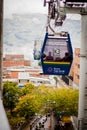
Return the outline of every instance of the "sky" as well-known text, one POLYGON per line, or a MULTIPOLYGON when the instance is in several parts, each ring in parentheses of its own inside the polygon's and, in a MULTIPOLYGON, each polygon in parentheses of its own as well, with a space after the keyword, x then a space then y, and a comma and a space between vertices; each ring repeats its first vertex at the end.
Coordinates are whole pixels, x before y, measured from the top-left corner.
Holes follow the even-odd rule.
POLYGON ((9 17, 14 13, 22 14, 27 13, 33 12, 36 13, 46 13, 47 11, 47 6, 45 7, 43 6, 44 0, 4 0, 4 15, 5 17, 9 17))
MULTIPOLYGON (((44 0, 4 0, 4 16, 5 18, 10 17, 13 15, 11 14, 17 13, 17 14, 32 13, 32 12, 35 13, 43 13, 47 14, 48 10, 47 12, 47 6, 45 7, 43 6, 44 0)), ((80 15, 76 14, 72 15, 71 13, 71 15, 67 15, 67 17, 69 17, 71 19, 80 19, 80 15)))
MULTIPOLYGON (((45 7, 43 6, 44 0, 4 0, 4 18, 12 18, 12 14, 25 14, 28 13, 26 14, 31 13, 33 12, 34 13, 40 13, 47 14, 48 10, 47 11, 47 6, 45 7)), ((31 49, 32 48, 34 47, 32 46, 31 45, 30 49, 29 51, 28 43, 25 48, 23 46, 21 49, 23 53, 29 52, 28 53, 28 56, 29 54, 32 58, 31 54, 32 56, 32 50, 34 49, 31 49), (28 48, 28 51, 27 50, 28 48)), ((78 19, 81 17, 79 15, 72 14, 70 15, 66 15, 71 19, 78 19)), ((18 51, 19 53, 19 49, 18 47, 18 51)), ((12 39, 11 40, 10 42, 12 42, 12 39)), ((13 41, 14 43, 15 41, 16 40, 13 41)), ((37 20, 36 18, 35 21, 37 20)), ((17 46, 16 49, 17 51, 17 46)), ((10 49, 9 47, 8 49, 10 49)))

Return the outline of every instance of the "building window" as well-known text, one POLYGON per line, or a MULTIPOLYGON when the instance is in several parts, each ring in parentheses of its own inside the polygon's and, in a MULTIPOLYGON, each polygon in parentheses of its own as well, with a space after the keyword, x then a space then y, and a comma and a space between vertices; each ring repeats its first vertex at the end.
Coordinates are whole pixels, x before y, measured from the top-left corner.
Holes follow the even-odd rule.
POLYGON ((78 57, 80 57, 80 53, 78 53, 78 57))
POLYGON ((79 79, 79 75, 77 75, 78 80, 79 79))
POLYGON ((78 68, 80 68, 80 64, 78 64, 78 68))
POLYGON ((26 81, 29 82, 29 80, 26 81))

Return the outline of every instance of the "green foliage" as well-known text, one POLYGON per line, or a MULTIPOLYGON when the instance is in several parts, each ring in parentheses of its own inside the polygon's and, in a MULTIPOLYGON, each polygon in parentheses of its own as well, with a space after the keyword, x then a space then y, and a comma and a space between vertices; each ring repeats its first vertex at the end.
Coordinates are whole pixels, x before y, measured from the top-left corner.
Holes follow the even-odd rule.
POLYGON ((19 95, 19 88, 17 87, 17 83, 9 82, 8 81, 4 83, 3 88, 3 102, 5 107, 9 109, 10 109, 10 110, 12 114, 13 110, 16 105, 18 101, 19 95))
POLYGON ((6 82, 3 86, 3 96, 4 106, 8 108, 12 113, 14 109, 15 114, 15 118, 14 116, 13 121, 10 117, 10 122, 14 124, 18 123, 15 121, 16 117, 21 118, 19 119, 23 118, 26 119, 24 120, 29 119, 35 115, 35 113, 45 113, 51 111, 49 110, 53 110, 57 116, 59 112, 66 113, 69 115, 78 115, 78 100, 79 92, 78 90, 74 90, 70 88, 65 88, 61 87, 61 89, 53 87, 48 87, 43 85, 41 86, 35 87, 32 83, 26 84, 23 88, 19 88, 17 87, 17 83, 6 82))
POLYGON ((12 129, 16 129, 17 125, 21 124, 20 123, 20 122, 24 122, 25 120, 25 118, 23 117, 15 116, 11 116, 10 113, 7 113, 7 116, 9 120, 9 122, 12 127, 12 129))
POLYGON ((30 116, 34 116, 36 111, 37 111, 37 107, 38 105, 36 101, 34 96, 30 95, 28 95, 21 97, 19 100, 19 102, 16 107, 15 110, 21 117, 25 117, 26 119, 32 117, 30 116))
POLYGON ((71 115, 77 115, 78 113, 78 90, 69 89, 63 88, 59 89, 55 89, 51 94, 52 94, 50 98, 51 102, 54 101, 56 102, 55 106, 53 107, 55 107, 55 111, 56 113, 64 111, 70 114, 71 115))
POLYGON ((61 89, 49 87, 43 86, 41 86, 39 87, 40 91, 40 97, 41 95, 43 96, 43 100, 41 101, 43 101, 45 106, 47 107, 46 110, 48 109, 48 112, 50 108, 51 109, 55 110, 55 112, 56 114, 60 112, 65 112, 71 115, 77 115, 78 113, 78 100, 79 92, 78 90, 74 90, 70 88, 62 88, 61 86, 61 89))
POLYGON ((24 85, 24 87, 20 89, 20 93, 21 95, 19 96, 24 96, 30 93, 32 93, 32 92, 35 88, 35 86, 31 83, 27 83, 29 84, 24 85))
POLYGON ((41 62, 42 61, 38 62, 38 66, 41 66, 41 62))

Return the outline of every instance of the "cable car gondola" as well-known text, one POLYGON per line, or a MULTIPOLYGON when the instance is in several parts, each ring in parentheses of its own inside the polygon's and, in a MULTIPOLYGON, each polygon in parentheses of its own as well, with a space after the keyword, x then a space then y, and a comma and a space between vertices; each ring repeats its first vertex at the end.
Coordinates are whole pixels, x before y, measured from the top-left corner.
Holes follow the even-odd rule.
POLYGON ((53 75, 68 75, 70 70, 73 59, 73 52, 71 43, 70 36, 68 33, 61 33, 61 35, 59 36, 53 35, 55 36, 49 35, 48 36, 48 31, 45 36, 44 42, 42 47, 41 54, 42 54, 41 59, 42 66, 43 72, 44 74, 53 75))
POLYGON ((40 49, 41 51, 40 47, 41 49, 40 45, 41 47, 40 42, 41 41, 35 40, 34 47, 34 51, 33 49, 34 54, 33 52, 34 60, 40 60, 41 56, 41 52, 40 49))

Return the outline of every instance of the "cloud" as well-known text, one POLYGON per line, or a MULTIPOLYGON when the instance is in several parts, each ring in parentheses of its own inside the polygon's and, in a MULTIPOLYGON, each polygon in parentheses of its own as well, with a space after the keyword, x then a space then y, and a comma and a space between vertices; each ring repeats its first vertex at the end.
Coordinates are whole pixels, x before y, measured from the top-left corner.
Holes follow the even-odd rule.
POLYGON ((33 44, 27 44, 23 46, 22 44, 20 47, 19 47, 15 45, 7 47, 9 46, 5 44, 4 45, 4 55, 7 54, 24 54, 26 59, 32 60, 33 58, 33 44), (16 51, 13 51, 14 50, 16 51))
POLYGON ((34 18, 33 17, 32 22, 36 24, 40 24, 40 20, 38 18, 34 18))
MULTIPOLYGON (((47 5, 45 8, 43 5, 43 0, 35 0, 37 1, 33 0, 4 0, 4 17, 10 17, 13 16, 11 15, 15 13, 19 14, 30 13, 34 12, 32 13, 46 13, 46 15, 48 11, 47 10, 47 5)), ((81 18, 81 16, 77 14, 67 14, 67 18, 73 19, 76 20, 81 18)))
POLYGON ((5 17, 9 17, 14 13, 18 13, 19 14, 24 13, 35 12, 42 13, 46 13, 47 12, 47 8, 43 6, 43 0, 36 0, 38 1, 32 0, 4 0, 4 15, 5 17))

